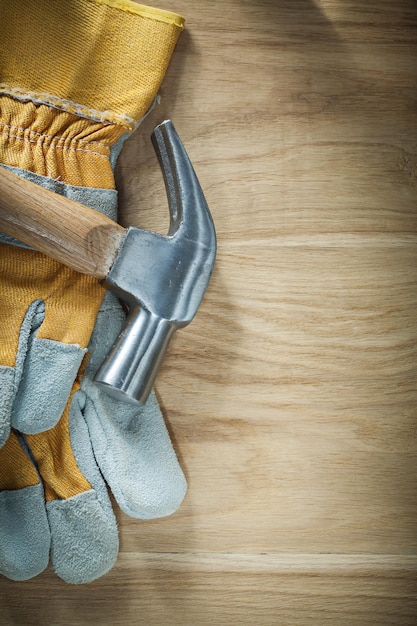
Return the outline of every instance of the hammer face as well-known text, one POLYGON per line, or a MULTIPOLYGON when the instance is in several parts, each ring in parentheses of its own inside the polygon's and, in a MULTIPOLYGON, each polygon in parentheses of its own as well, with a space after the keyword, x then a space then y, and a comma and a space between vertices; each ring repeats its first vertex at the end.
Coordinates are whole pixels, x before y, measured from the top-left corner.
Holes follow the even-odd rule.
POLYGON ((166 121, 154 130, 153 141, 164 177, 170 210, 171 224, 169 235, 165 236, 136 228, 129 228, 113 265, 104 283, 128 304, 130 310, 126 326, 95 377, 96 383, 102 385, 110 395, 122 395, 135 401, 146 402, 171 336, 177 328, 187 325, 195 316, 208 284, 215 258, 216 246, 215 230, 210 213, 196 175, 185 150, 171 122, 166 121))

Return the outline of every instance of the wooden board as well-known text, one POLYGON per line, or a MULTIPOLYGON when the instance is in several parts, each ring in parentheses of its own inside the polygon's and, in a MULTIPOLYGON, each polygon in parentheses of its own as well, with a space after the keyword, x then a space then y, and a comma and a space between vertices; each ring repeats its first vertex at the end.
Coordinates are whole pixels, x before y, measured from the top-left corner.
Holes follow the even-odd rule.
POLYGON ((184 14, 188 21, 162 89, 161 102, 125 146, 116 171, 124 223, 165 232, 168 216, 161 175, 148 137, 154 125, 169 116, 173 120, 194 163, 217 226, 219 251, 212 282, 196 321, 175 337, 157 385, 159 399, 190 486, 183 506, 170 518, 148 522, 136 522, 118 511, 122 552, 113 572, 85 588, 65 585, 50 570, 27 584, 0 580, 0 620, 2 624, 101 624, 191 626, 197 624, 404 625, 417 623, 417 121, 416 117, 417 5, 413 0, 386 1, 230 0, 200 3, 165 0, 163 7, 184 14))

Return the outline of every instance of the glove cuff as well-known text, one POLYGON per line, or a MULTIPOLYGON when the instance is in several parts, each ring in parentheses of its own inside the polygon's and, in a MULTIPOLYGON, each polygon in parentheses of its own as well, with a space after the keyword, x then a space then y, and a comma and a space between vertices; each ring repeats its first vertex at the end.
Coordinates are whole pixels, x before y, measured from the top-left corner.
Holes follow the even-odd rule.
POLYGON ((113 123, 124 126, 125 130, 132 131, 147 112, 156 95, 166 71, 184 22, 183 18, 173 13, 137 4, 128 0, 56 0, 51 8, 50 0, 27 2, 23 0, 9 0, 0 6, 0 23, 4 25, 0 53, 0 93, 37 104, 45 104, 78 116, 105 123, 113 123))

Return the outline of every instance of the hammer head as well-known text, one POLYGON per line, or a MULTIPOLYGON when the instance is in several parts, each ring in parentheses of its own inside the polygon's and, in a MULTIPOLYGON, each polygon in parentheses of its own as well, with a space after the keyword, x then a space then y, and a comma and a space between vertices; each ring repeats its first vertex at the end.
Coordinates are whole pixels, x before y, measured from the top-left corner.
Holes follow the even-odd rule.
POLYGON ((186 152, 171 121, 167 120, 156 127, 151 137, 164 177, 170 214, 170 228, 166 236, 136 228, 129 228, 113 265, 105 281, 105 286, 115 292, 118 297, 128 305, 129 311, 126 324, 95 377, 95 382, 109 394, 143 404, 148 397, 172 334, 179 328, 189 324, 195 315, 208 285, 216 253, 216 236, 212 218, 196 175, 186 152))

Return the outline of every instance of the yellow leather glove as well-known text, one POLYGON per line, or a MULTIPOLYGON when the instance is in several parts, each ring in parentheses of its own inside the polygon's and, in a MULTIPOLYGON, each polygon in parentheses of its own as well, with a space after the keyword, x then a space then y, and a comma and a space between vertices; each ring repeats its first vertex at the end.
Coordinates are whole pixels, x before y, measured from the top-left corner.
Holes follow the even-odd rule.
MULTIPOLYGON (((100 576, 113 565, 118 550, 117 527, 103 480, 103 474, 121 507, 131 516, 147 518, 169 514, 177 507, 185 494, 185 483, 154 396, 142 410, 102 396, 93 385, 91 368, 118 332, 124 314, 111 294, 106 294, 94 278, 81 275, 3 235, 0 247, 0 446, 0 572, 13 579, 25 579, 37 574, 47 565, 50 552, 57 574, 69 582, 86 582, 100 576), (86 366, 85 356, 90 345, 90 363, 86 366)), ((0 22, 3 26, 0 53, 0 163, 32 181, 116 218, 117 195, 114 186, 113 168, 124 139, 135 129, 154 101, 184 22, 175 14, 123 0, 58 0, 52 4, 47 0, 9 0, 0 4, 0 22)))

